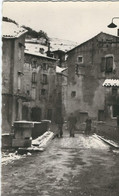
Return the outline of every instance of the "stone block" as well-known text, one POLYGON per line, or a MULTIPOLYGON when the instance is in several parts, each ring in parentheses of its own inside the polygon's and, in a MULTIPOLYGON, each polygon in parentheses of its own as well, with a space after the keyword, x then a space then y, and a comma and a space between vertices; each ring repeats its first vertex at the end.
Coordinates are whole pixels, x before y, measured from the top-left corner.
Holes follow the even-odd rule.
POLYGON ((27 121, 15 121, 14 124, 14 129, 15 139, 29 139, 31 137, 32 133, 32 129, 34 126, 33 122, 27 121))
POLYGON ((31 144, 32 140, 30 139, 13 139, 12 142, 12 147, 31 147, 31 144))
POLYGON ((12 135, 8 133, 4 134, 2 134, 2 148, 7 148, 12 147, 12 143, 13 135, 12 135))

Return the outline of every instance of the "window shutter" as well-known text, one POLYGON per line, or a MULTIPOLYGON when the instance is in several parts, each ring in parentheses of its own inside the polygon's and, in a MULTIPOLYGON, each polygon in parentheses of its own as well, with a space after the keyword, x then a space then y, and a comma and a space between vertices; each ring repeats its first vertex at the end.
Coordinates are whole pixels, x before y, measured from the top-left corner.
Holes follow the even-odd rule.
POLYGON ((104 57, 102 57, 101 62, 101 67, 100 65, 101 72, 104 72, 105 70, 106 62, 106 58, 104 57))
POLYGON ((113 68, 113 57, 107 57, 106 60, 106 72, 112 72, 113 68))

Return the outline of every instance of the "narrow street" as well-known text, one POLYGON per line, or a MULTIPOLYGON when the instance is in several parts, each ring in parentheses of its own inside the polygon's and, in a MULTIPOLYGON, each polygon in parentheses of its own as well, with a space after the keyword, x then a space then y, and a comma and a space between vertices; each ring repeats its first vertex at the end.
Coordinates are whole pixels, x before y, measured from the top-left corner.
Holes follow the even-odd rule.
POLYGON ((53 196, 119 196, 119 154, 111 150, 109 146, 93 136, 87 136, 80 134, 76 134, 74 138, 70 138, 67 133, 63 138, 56 138, 51 142, 46 151, 33 154, 23 159, 22 158, 6 165, 3 165, 2 170, 2 196, 53 196))

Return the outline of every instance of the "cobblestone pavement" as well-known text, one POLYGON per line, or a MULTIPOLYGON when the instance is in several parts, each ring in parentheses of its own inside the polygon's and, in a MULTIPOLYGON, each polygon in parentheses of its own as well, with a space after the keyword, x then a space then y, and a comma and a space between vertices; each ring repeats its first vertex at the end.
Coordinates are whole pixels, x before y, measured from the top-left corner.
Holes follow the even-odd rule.
POLYGON ((97 139, 92 136, 87 136, 79 134, 76 134, 74 138, 70 138, 69 135, 66 135, 62 138, 55 138, 49 146, 46 151, 33 154, 25 158, 14 161, 14 163, 10 163, 2 166, 2 196, 66 196, 119 196, 119 156, 118 151, 112 151, 109 146, 105 144, 101 141, 97 139))

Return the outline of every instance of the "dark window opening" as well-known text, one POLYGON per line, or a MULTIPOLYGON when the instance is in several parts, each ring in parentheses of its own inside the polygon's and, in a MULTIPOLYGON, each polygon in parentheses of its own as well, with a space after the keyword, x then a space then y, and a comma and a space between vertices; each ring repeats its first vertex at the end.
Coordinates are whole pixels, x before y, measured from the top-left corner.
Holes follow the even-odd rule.
POLYGON ((110 73, 113 71, 113 56, 108 56, 110 57, 102 57, 101 62, 101 68, 100 66, 101 72, 110 73))
POLYGON ((113 105, 113 117, 117 117, 119 114, 119 105, 113 105))
POLYGON ((30 91, 28 89, 27 91, 27 95, 30 95, 30 91))
POLYGON ((50 120, 52 120, 52 109, 48 109, 47 115, 47 119, 50 120))
POLYGON ((47 70, 47 64, 45 63, 43 63, 43 70, 47 70))
POLYGON ((112 95, 115 96, 117 95, 117 87, 112 87, 112 95))
POLYGON ((45 95, 46 93, 46 89, 41 89, 41 95, 45 95))
POLYGON ((39 51, 41 54, 44 54, 44 48, 40 48, 39 51))
POLYGON ((104 110, 98 110, 98 121, 105 121, 105 115, 104 110))
POLYGON ((34 121, 39 121, 37 122, 41 121, 42 112, 41 108, 35 107, 31 109, 31 120, 34 121))
POLYGON ((78 63, 82 63, 83 62, 83 58, 84 57, 81 56, 77 57, 77 59, 78 63))
POLYGON ((37 76, 36 72, 33 72, 32 75, 32 83, 36 83, 37 82, 37 78, 35 77, 37 76))
POLYGON ((37 61, 34 60, 32 64, 33 69, 34 68, 37 68, 37 61))
POLYGON ((71 93, 71 97, 75 97, 76 95, 76 91, 72 91, 71 93))
POLYGON ((106 71, 105 69, 106 73, 109 73, 113 71, 113 57, 111 55, 110 57, 106 57, 106 71))
POLYGON ((45 74, 43 74, 43 84, 47 84, 47 75, 45 74))

